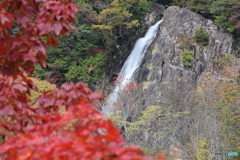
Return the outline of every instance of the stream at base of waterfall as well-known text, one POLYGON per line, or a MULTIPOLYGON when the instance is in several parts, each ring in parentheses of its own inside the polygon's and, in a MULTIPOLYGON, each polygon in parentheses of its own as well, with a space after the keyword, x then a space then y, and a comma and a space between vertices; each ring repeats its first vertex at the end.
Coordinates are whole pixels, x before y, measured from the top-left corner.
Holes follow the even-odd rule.
POLYGON ((141 38, 137 40, 131 53, 128 57, 123 66, 119 74, 118 79, 121 79, 121 81, 117 83, 114 89, 105 102, 105 104, 102 108, 102 113, 105 115, 109 115, 115 111, 115 105, 118 100, 118 96, 122 89, 124 89, 127 84, 131 83, 132 80, 135 79, 138 73, 138 70, 149 46, 153 41, 156 36, 156 34, 158 31, 159 25, 161 24, 162 20, 161 20, 149 28, 144 37, 141 38))

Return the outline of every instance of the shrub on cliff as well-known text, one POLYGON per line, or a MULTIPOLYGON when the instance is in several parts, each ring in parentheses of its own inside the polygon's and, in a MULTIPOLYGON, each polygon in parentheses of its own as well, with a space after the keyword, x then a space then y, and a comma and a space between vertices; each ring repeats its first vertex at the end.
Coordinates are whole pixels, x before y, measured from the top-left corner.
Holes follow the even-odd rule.
POLYGON ((209 41, 208 43, 209 39, 209 35, 208 34, 203 27, 199 27, 201 28, 197 29, 195 34, 193 38, 195 42, 198 42, 196 43, 200 44, 204 46, 208 45, 209 41))
POLYGON ((194 57, 194 52, 190 51, 186 50, 188 51, 183 51, 185 52, 181 53, 182 62, 185 67, 190 67, 191 65, 191 61, 194 57))

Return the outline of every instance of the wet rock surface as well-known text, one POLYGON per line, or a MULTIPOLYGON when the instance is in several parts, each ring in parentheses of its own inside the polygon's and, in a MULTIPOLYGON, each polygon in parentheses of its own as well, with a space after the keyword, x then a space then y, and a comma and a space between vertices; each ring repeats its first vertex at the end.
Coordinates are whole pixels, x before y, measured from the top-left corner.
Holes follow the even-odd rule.
POLYGON ((144 23, 146 28, 148 28, 158 21, 162 18, 165 10, 165 7, 162 5, 155 3, 153 3, 152 7, 150 9, 146 14, 145 19, 144 17, 144 22, 142 23, 144 23))

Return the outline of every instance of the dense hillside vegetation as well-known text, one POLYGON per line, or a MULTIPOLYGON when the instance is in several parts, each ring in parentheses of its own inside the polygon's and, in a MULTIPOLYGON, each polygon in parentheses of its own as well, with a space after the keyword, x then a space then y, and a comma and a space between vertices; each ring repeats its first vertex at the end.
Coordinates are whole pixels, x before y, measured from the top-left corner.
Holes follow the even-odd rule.
POLYGON ((93 88, 100 83, 107 68, 107 59, 111 58, 115 53, 115 57, 120 52, 115 50, 130 38, 129 36, 133 35, 137 29, 141 24, 144 14, 151 6, 152 2, 146 0, 140 1, 136 0, 126 1, 125 0, 119 1, 117 0, 109 1, 74 0, 74 2, 79 5, 79 11, 77 15, 77 23, 75 25, 79 32, 77 33, 73 32, 68 36, 59 39, 58 48, 50 47, 49 46, 47 51, 49 58, 46 70, 37 65, 35 75, 42 79, 46 79, 50 82, 60 85, 64 82, 76 82, 80 81, 84 82, 93 88))
POLYGON ((239 15, 240 7, 240 2, 237 0, 173 0, 173 5, 178 5, 184 7, 188 7, 194 11, 214 20, 218 25, 222 27, 231 32, 235 33, 240 32, 240 13, 239 15))
POLYGON ((35 75, 42 79, 47 79, 49 82, 57 84, 58 86, 64 82, 75 82, 82 81, 89 85, 92 89, 99 84, 104 75, 113 76, 108 74, 111 61, 122 64, 124 62, 117 62, 113 57, 120 57, 124 58, 129 52, 127 48, 130 40, 135 41, 134 37, 137 30, 141 29, 143 17, 146 12, 151 6, 152 2, 156 2, 160 4, 177 5, 183 7, 187 7, 196 12, 201 14, 206 17, 215 21, 219 25, 235 35, 238 44, 238 37, 240 30, 240 2, 236 0, 174 0, 166 2, 161 0, 156 1, 154 0, 140 0, 142 1, 134 0, 128 1, 108 0, 110 1, 102 0, 95 1, 87 0, 75 0, 73 1, 79 5, 79 12, 77 16, 78 21, 77 21, 76 26, 79 31, 77 34, 73 32, 67 37, 60 38, 59 41, 58 48, 49 47, 47 52, 49 56, 48 64, 46 70, 37 65, 35 75))

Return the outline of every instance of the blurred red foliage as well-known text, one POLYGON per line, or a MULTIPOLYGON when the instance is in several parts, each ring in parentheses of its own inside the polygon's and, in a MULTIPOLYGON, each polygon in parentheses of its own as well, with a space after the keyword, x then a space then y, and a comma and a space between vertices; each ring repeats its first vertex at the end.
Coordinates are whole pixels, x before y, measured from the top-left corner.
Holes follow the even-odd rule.
POLYGON ((81 83, 65 83, 58 88, 45 92, 32 102, 30 98, 30 90, 36 87, 30 78, 35 64, 39 62, 42 66, 46 66, 46 45, 57 46, 57 41, 56 37, 63 36, 76 29, 70 24, 75 22, 75 15, 77 11, 77 6, 69 0, 2 0, 0 3, 0 138, 4 141, 0 146, 0 160, 47 160, 104 159, 124 159, 122 160, 134 159, 138 160, 151 158, 144 157, 142 152, 134 146, 127 145, 121 136, 119 131, 110 120, 105 119, 97 110, 94 101, 100 98, 100 94, 91 92, 88 88, 81 83))

